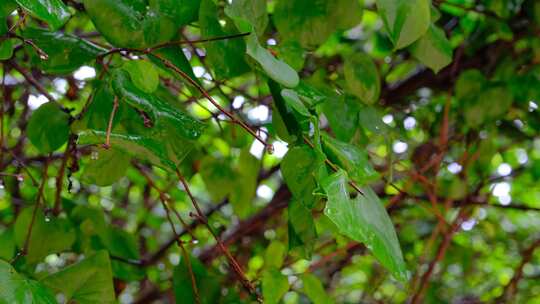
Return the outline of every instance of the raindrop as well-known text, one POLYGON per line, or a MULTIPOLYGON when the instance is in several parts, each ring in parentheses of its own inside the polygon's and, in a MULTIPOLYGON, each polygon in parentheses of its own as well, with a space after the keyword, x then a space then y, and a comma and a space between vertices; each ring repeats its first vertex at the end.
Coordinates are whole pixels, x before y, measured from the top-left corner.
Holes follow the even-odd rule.
POLYGON ((199 240, 195 239, 194 239, 190 242, 195 245, 199 243, 199 240))
POLYGON ((18 174, 17 173, 16 178, 18 182, 23 182, 24 180, 24 176, 22 174, 18 174))
POLYGON ((92 151, 91 155, 91 159, 93 160, 97 160, 99 157, 98 152, 96 151, 92 151))

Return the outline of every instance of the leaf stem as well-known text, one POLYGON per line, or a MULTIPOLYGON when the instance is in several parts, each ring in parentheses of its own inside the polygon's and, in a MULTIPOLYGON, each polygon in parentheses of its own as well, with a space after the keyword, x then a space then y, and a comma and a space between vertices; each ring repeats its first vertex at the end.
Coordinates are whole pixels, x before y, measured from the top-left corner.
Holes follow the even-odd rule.
POLYGON ((118 107, 118 97, 116 96, 115 95, 114 99, 112 111, 110 116, 106 133, 106 141, 104 145, 103 143, 103 148, 108 149, 111 147, 110 142, 110 136, 112 128, 114 117, 118 107))
MULTIPOLYGON (((363 191, 360 188, 354 181, 350 180, 349 179, 348 183, 353 189, 359 193, 359 194, 364 195, 363 191)), ((324 159, 324 160, 327 165, 335 172, 336 172, 340 169, 338 167, 327 158, 324 159)), ((305 136, 304 135, 304 140, 306 144, 307 144, 313 149, 315 148, 314 144, 305 136)))

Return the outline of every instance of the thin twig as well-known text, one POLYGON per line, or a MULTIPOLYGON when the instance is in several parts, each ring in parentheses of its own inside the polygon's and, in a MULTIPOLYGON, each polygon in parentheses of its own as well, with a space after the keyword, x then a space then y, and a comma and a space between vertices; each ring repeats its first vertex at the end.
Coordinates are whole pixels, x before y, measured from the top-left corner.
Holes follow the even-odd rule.
POLYGON ((521 253, 522 259, 518 266, 514 271, 514 275, 505 287, 503 293, 495 301, 495 303, 505 303, 510 301, 513 297, 517 291, 518 283, 521 279, 523 275, 523 270, 525 265, 530 262, 533 257, 534 252, 540 245, 540 239, 538 239, 535 241, 521 253))
POLYGON ((49 163, 45 161, 43 172, 42 180, 39 187, 31 218, 22 250, 18 252, 12 261, 12 263, 16 261, 19 257, 24 256, 28 253, 28 250, 33 229, 38 210, 41 204, 40 204, 42 200, 44 187, 48 176, 48 172, 47 174, 49 163))
POLYGON ((161 56, 157 54, 150 53, 144 52, 148 55, 154 57, 160 61, 166 66, 171 69, 183 78, 194 87, 221 112, 228 117, 233 121, 238 124, 249 133, 256 139, 264 145, 268 151, 273 151, 273 146, 267 142, 263 139, 243 121, 237 118, 231 113, 225 109, 216 101, 213 98, 206 90, 188 75, 168 60, 161 56))
POLYGON ((53 96, 49 94, 47 90, 43 87, 41 83, 36 80, 27 70, 20 66, 16 63, 10 60, 9 65, 22 74, 25 79, 50 101, 54 102, 56 101, 53 96))
POLYGON ((172 209, 184 227, 185 230, 189 231, 189 228, 172 205, 169 206, 168 203, 170 200, 168 196, 160 189, 155 184, 148 174, 146 173, 144 169, 137 164, 134 164, 141 174, 144 176, 151 188, 153 188, 158 192, 160 201, 163 207, 166 212, 166 218, 170 225, 174 235, 177 244, 181 249, 183 256, 183 258, 187 266, 191 281, 196 303, 199 304, 201 303, 198 289, 195 276, 192 269, 192 265, 188 254, 185 248, 182 240, 180 239, 181 235, 177 231, 173 221, 170 215, 170 210, 172 209))
POLYGON ((250 293, 255 296, 258 302, 263 303, 262 297, 252 284, 247 278, 241 267, 226 247, 220 238, 213 230, 209 224, 207 219, 201 209, 195 198, 192 194, 188 185, 184 177, 177 168, 176 173, 191 201, 196 211, 199 218, 207 228, 217 243, 219 248, 226 257, 230 265, 238 277, 241 283, 246 290, 250 293))
POLYGON ((416 304, 421 303, 424 294, 429 284, 430 278, 434 271, 436 264, 444 258, 446 251, 450 245, 452 238, 455 233, 459 228, 462 222, 467 215, 466 208, 461 208, 458 214, 450 227, 443 236, 443 239, 440 244, 435 257, 430 263, 427 270, 421 278, 419 287, 416 292, 412 295, 410 304, 416 304))

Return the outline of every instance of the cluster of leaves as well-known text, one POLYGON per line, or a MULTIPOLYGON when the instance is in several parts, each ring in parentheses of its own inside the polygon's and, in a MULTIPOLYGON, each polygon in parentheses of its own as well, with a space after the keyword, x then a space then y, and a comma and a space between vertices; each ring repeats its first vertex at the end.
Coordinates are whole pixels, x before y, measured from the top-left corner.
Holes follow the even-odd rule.
POLYGON ((540 177, 540 116, 537 103, 540 98, 540 4, 533 0, 451 0, 441 1, 419 0, 231 0, 2 0, 0 7, 0 57, 3 75, 0 121, 0 303, 144 303, 175 298, 177 303, 297 303, 398 302, 427 303, 502 301, 536 302, 540 291, 534 282, 540 272, 537 233, 540 190, 535 183, 540 177))

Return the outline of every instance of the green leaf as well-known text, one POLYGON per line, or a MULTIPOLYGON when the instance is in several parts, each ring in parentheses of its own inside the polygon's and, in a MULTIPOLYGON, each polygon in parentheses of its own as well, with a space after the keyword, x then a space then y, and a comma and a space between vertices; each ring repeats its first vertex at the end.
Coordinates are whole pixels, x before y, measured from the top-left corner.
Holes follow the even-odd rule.
POLYGON ((349 98, 345 95, 333 95, 326 99, 324 103, 321 105, 322 111, 327 119, 330 126, 337 139, 342 141, 349 142, 354 136, 358 128, 359 122, 359 113, 360 109, 357 102, 353 98, 349 98))
MULTIPOLYGON (((176 168, 174 161, 169 158, 167 148, 161 142, 149 137, 138 135, 128 134, 110 133, 110 145, 113 147, 131 155, 148 161, 155 165, 165 169, 175 170, 176 168)), ((82 145, 87 144, 101 144, 105 143, 106 136, 106 132, 97 130, 85 130, 78 133, 78 144, 82 145)))
POLYGON ((234 18, 242 18, 249 22, 253 27, 259 37, 263 35, 266 28, 268 24, 268 14, 266 8, 267 4, 265 0, 233 0, 230 5, 226 7, 226 13, 229 17, 234 18))
POLYGON ((247 36, 246 40, 247 48, 247 54, 257 61, 268 76, 277 82, 285 86, 286 87, 293 88, 299 84, 299 77, 295 70, 284 62, 275 58, 269 51, 260 45, 256 36, 252 33, 251 35, 247 36))
POLYGON ((11 260, 15 254, 16 246, 15 242, 14 235, 13 227, 10 227, 2 232, 1 234, 0 232, 0 244, 2 244, 2 246, 0 246, 0 259, 7 260, 11 260))
POLYGON ((317 238, 317 234, 311 210, 295 199, 292 199, 289 204, 288 209, 288 226, 289 246, 289 250, 298 253, 301 258, 310 260, 311 258, 315 243, 317 238))
POLYGON ((236 215, 242 220, 252 213, 253 207, 252 203, 256 193, 257 187, 257 179, 260 167, 260 163, 258 159, 249 152, 249 149, 243 149, 240 154, 239 159, 236 176, 235 181, 234 179, 235 184, 231 189, 230 201, 236 215))
POLYGON ((487 81, 481 71, 474 69, 470 69, 472 70, 467 70, 461 73, 456 83, 455 90, 455 94, 458 99, 468 99, 476 97, 482 90, 485 85, 487 81))
POLYGON ((300 139, 302 130, 300 124, 296 118, 291 107, 287 105, 284 99, 281 95, 281 88, 279 84, 272 80, 268 80, 268 84, 274 101, 273 106, 274 110, 272 116, 273 124, 280 137, 290 143, 294 142, 300 139))
POLYGON ((250 17, 248 12, 241 10, 239 11, 233 10, 239 7, 231 7, 226 12, 235 22, 237 28, 244 32, 251 32, 251 34, 245 37, 246 45, 246 53, 257 62, 258 62, 265 73, 272 79, 286 87, 293 88, 298 85, 299 81, 298 73, 284 62, 276 58, 265 48, 260 45, 256 32, 255 32, 257 24, 252 23, 254 20, 250 17))
POLYGON ((201 0, 150 0, 150 7, 152 7, 163 16, 167 17, 174 21, 177 27, 180 27, 188 24, 192 22, 197 21, 199 13, 199 9, 201 0))
MULTIPOLYGON (((208 270, 206 268, 199 260, 191 256, 189 260, 191 264, 191 268, 194 275, 201 302, 204 304, 209 304, 218 303, 219 301, 221 289, 220 284, 216 275, 208 270)), ((173 289, 177 303, 196 303, 194 292, 192 286, 192 281, 189 270, 188 265, 186 260, 182 258, 178 266, 174 267, 173 278, 173 289)))
POLYGON ((70 14, 67 6, 64 4, 62 0, 15 0, 19 5, 27 11, 33 16, 48 23, 52 30, 57 30, 67 22, 70 17, 70 14))
MULTIPOLYGON (((217 79, 236 77, 249 71, 249 68, 246 63, 244 57, 246 51, 245 42, 241 39, 227 39, 210 42, 205 44, 207 52, 207 59, 215 74, 217 79)), ((212 0, 201 0, 201 5, 199 13, 199 22, 201 29, 201 35, 208 38, 215 37, 224 36, 236 33, 236 31, 227 30, 223 29, 219 22, 217 8, 212 0)))
MULTIPOLYGON (((192 68, 181 47, 179 46, 169 46, 167 47, 161 48, 153 52, 154 53, 162 57, 184 72, 193 80, 199 83, 198 79, 195 75, 192 68)), ((153 63, 161 67, 162 69, 167 70, 167 67, 158 59, 153 56, 149 56, 153 63)), ((183 81, 186 81, 176 73, 171 73, 173 76, 178 78, 183 81)), ((199 92, 195 89, 190 86, 194 95, 199 94, 199 92)))
POLYGON ((69 124, 70 116, 62 110, 58 104, 54 102, 49 102, 42 105, 36 110, 33 112, 28 124, 28 137, 31 143, 42 152, 45 153, 53 152, 67 142, 69 135, 69 124))
POLYGON ((131 7, 124 1, 106 0, 84 0, 83 2, 87 13, 96 28, 103 36, 108 41, 112 44, 118 47, 131 47, 133 48, 145 46, 144 34, 142 30, 142 14, 131 7))
POLYGON ((270 268, 280 269, 285 259, 287 250, 286 246, 282 243, 274 239, 267 248, 265 252, 265 264, 264 264, 267 269, 270 268))
POLYGON ((132 80, 126 72, 121 70, 114 71, 112 79, 112 86, 115 93, 121 100, 121 102, 125 102, 135 108, 148 114, 156 130, 165 132, 172 131, 186 139, 191 140, 197 139, 202 133, 205 128, 204 124, 180 110, 175 108, 168 103, 163 101, 154 95, 145 92, 136 87, 132 80))
POLYGON ((299 114, 303 116, 310 117, 311 115, 308 110, 304 104, 300 99, 297 93, 294 91, 290 89, 285 89, 281 91, 281 95, 284 99, 287 104, 299 114))
POLYGON ((5 0, 0 2, 0 35, 4 35, 6 34, 8 30, 7 23, 7 18, 17 7, 17 5, 14 0, 5 0))
POLYGON ((343 234, 354 240, 365 244, 379 261, 384 266, 392 273, 395 278, 404 281, 408 280, 408 272, 405 265, 397 236, 391 221, 383 205, 371 188, 367 187, 362 188, 362 195, 359 194, 355 199, 350 199, 350 195, 347 189, 347 177, 345 171, 339 171, 320 182, 327 195, 328 199, 325 209, 325 213, 336 225, 343 234))
MULTIPOLYGON (((164 6, 160 6, 160 2, 153 1, 148 6, 144 4, 140 5, 136 5, 130 1, 102 0, 84 0, 85 10, 98 31, 112 44, 118 47, 131 48, 144 48, 168 41, 174 37, 180 24, 176 24, 175 20, 171 19, 166 15, 172 13, 164 6)), ((174 4, 168 2, 168 7, 174 4)))
POLYGON ((330 35, 336 31, 348 29, 353 27, 361 22, 362 9, 358 1, 338 0, 330 1, 292 0, 279 0, 276 4, 273 19, 280 34, 285 40, 299 41, 302 46, 307 48, 319 45, 327 40, 330 35))
MULTIPOLYGON (((75 231, 70 222, 65 219, 59 218, 44 218, 43 210, 39 209, 36 212, 35 220, 33 224, 31 236, 29 240, 26 258, 27 262, 31 264, 39 262, 48 255, 54 253, 60 253, 70 249, 75 240, 76 236, 75 231)), ((17 218, 14 228, 15 240, 19 248, 24 248, 28 233, 34 209, 34 207, 30 207, 23 210, 17 218)))
POLYGON ((153 64, 147 61, 143 60, 131 60, 124 64, 123 68, 128 72, 133 83, 136 87, 146 93, 151 93, 155 91, 158 87, 159 83, 159 74, 157 70, 153 64))
POLYGON ((55 298, 51 291, 40 283, 36 281, 28 279, 20 274, 7 262, 0 260, 0 304, 30 304, 34 303, 37 304, 55 304, 57 303, 55 298))
POLYGON ((266 304, 275 304, 279 303, 281 299, 289 289, 289 285, 287 277, 282 274, 278 269, 272 268, 264 271, 262 278, 262 284, 263 296, 266 304))
POLYGON ((503 86, 493 86, 495 87, 486 88, 475 98, 466 101, 464 114, 467 125, 474 128, 479 126, 488 121, 494 120, 504 116, 508 111, 511 106, 513 101, 513 97, 507 88, 503 86))
MULTIPOLYGON (((101 130, 105 131, 108 127, 109 121, 113 107, 114 99, 114 95, 111 88, 105 83, 96 84, 96 88, 93 94, 92 100, 86 112, 83 117, 83 123, 84 127, 91 129, 101 130)), ((112 126, 113 128, 117 125, 121 117, 123 110, 123 108, 128 106, 120 102, 117 112, 114 118, 112 126)))
POLYGON ((85 167, 82 177, 83 182, 94 184, 100 186, 109 186, 125 175, 125 173, 130 164, 130 157, 114 147, 108 149, 100 148, 96 151, 91 152, 96 156, 91 158, 90 162, 85 167))
POLYGON ((371 58, 365 54, 361 53, 357 53, 347 57, 344 64, 344 73, 346 82, 350 92, 356 96, 362 101, 367 104, 371 104, 376 103, 379 99, 381 87, 379 73, 377 67, 371 58))
MULTIPOLYGON (((48 55, 48 59, 43 59, 36 56, 33 57, 33 62, 48 73, 55 74, 68 74, 74 71, 84 64, 95 59, 100 54, 106 52, 106 49, 100 47, 92 43, 75 36, 59 32, 50 32, 42 29, 34 28, 28 28, 23 31, 23 36, 34 43, 48 55)), ((36 52, 28 46, 26 47, 31 55, 36 52)))
POLYGON ((282 42, 277 45, 277 53, 279 57, 296 71, 300 71, 304 67, 306 59, 306 53, 298 41, 291 40, 287 40, 282 42))
POLYGON ((115 303, 115 297, 111 267, 108 253, 105 251, 99 251, 79 262, 69 266, 55 273, 44 278, 42 281, 45 285, 59 293, 64 295, 66 303, 73 302, 82 304, 99 303, 115 303))
POLYGON ((297 146, 290 149, 284 157, 281 163, 280 167, 283 178, 289 189, 295 198, 299 200, 308 208, 312 207, 315 202, 315 198, 312 192, 316 189, 315 173, 321 165, 315 152, 309 146, 297 146))
POLYGON ((401 49, 413 43, 426 33, 430 25, 431 11, 431 1, 427 0, 376 0, 378 10, 384 22, 385 26, 394 45, 395 49, 401 49))
POLYGON ((201 161, 199 171, 202 179, 213 201, 219 202, 229 195, 233 189, 236 176, 228 161, 210 156, 205 156, 201 161))
POLYGON ((0 42, 0 60, 7 60, 11 58, 13 54, 13 49, 17 41, 15 38, 10 38, 4 40, 0 42))
POLYGON ((314 275, 310 273, 305 273, 300 276, 303 284, 303 291, 311 301, 315 304, 330 304, 334 303, 333 298, 329 297, 324 288, 320 280, 314 275))
POLYGON ((452 62, 452 47, 443 30, 432 24, 424 35, 411 46, 410 50, 412 55, 436 73, 437 73, 452 62))
POLYGON ((356 182, 360 184, 364 184, 377 178, 379 175, 373 168, 369 162, 367 153, 363 151, 358 147, 354 145, 339 141, 326 134, 322 133, 323 150, 331 161, 347 171, 348 175, 356 182))

